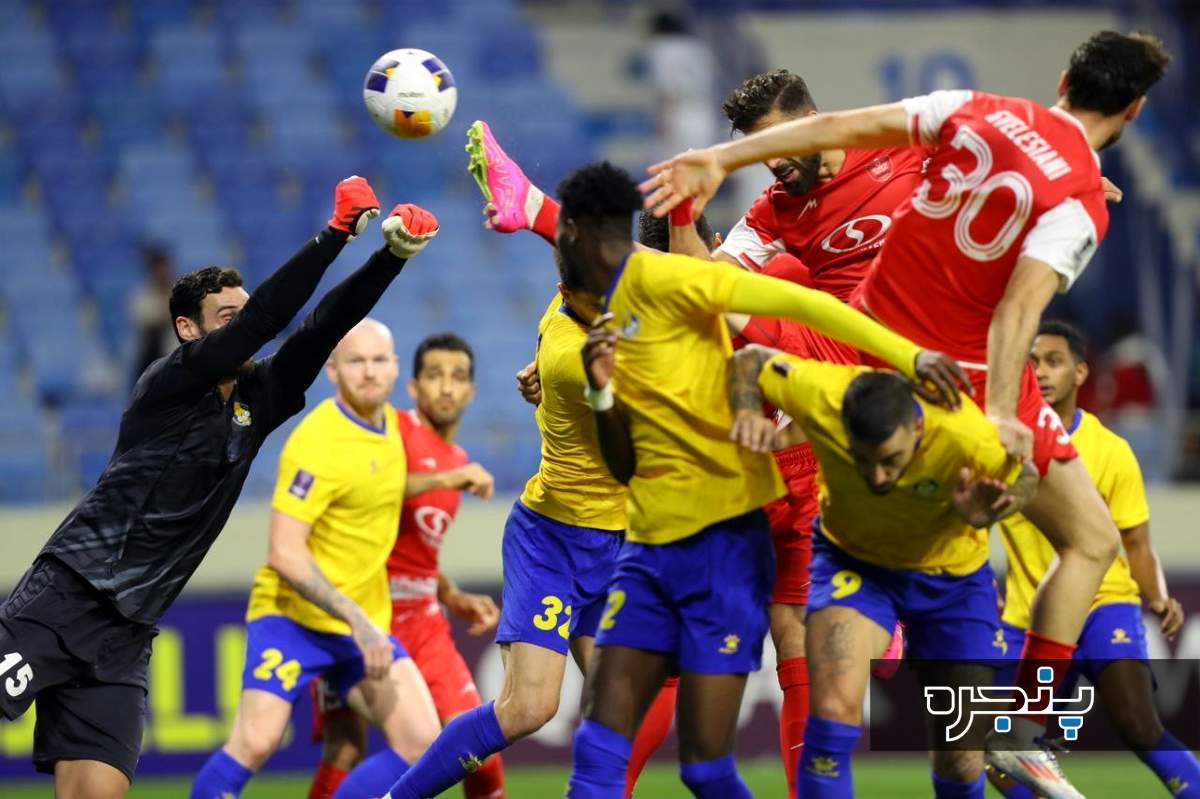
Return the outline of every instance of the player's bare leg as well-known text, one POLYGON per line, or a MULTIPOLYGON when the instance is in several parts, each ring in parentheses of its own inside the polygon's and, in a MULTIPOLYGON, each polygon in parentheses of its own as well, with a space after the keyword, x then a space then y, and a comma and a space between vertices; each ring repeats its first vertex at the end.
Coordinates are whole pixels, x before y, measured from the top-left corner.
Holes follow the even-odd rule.
POLYGON ((1035 497, 1023 510, 1024 515, 1045 534, 1058 553, 1058 562, 1052 565, 1040 584, 1031 608, 1031 630, 1054 640, 1072 642, 1077 640, 1103 576, 1120 550, 1120 535, 1080 458, 1067 461, 1052 461, 1035 497))
POLYGON ((366 752, 368 730, 366 720, 357 714, 335 713, 324 717, 321 733, 322 751, 321 760, 308 794, 308 799, 330 799, 351 770, 362 760, 366 752))
POLYGON ((347 703, 382 731, 390 748, 409 763, 414 762, 436 737, 440 729, 432 698, 415 664, 408 658, 400 658, 393 662, 386 679, 379 680, 363 679, 347 693, 347 703))
POLYGON ((708 762, 730 755, 733 751, 737 719, 747 678, 747 674, 705 674, 686 672, 680 675, 678 712, 678 730, 681 762, 685 764, 708 762))
POLYGON ((224 747, 224 751, 242 766, 252 772, 257 772, 276 751, 282 739, 292 712, 292 706, 290 702, 272 693, 254 689, 243 690, 229 739, 224 747))
POLYGON ((773 603, 770 607, 770 630, 778 660, 806 657, 805 640, 806 634, 805 619, 807 606, 773 603))
POLYGON ((871 670, 871 660, 880 656, 890 644, 892 634, 856 610, 840 606, 830 606, 810 614, 807 619, 806 647, 810 684, 810 714, 798 776, 799 793, 818 795, 821 791, 836 790, 849 796, 853 789, 849 757, 861 732, 863 702, 871 670))
POLYGON ((54 791, 55 799, 120 799, 125 796, 130 786, 130 781, 121 771, 106 763, 92 760, 61 760, 55 763, 54 772, 54 791))
POLYGON ((504 681, 494 707, 503 735, 510 743, 534 733, 551 720, 557 714, 567 658, 555 652, 537 645, 519 642, 502 645, 502 657, 505 667, 504 681))
POLYGON ((1118 660, 1107 665, 1101 673, 1097 682, 1101 699, 1117 733, 1128 748, 1135 752, 1151 752, 1157 746, 1165 732, 1154 703, 1154 689, 1150 671, 1146 664, 1133 660, 1118 660))
MULTIPOLYGON (((988 727, 983 724, 974 724, 960 740, 949 744, 945 743, 945 726, 941 717, 927 716, 927 733, 931 743, 931 763, 935 779, 951 784, 968 785, 977 782, 984 769, 983 747, 988 727)), ((995 681, 995 670, 984 665, 952 663, 922 663, 919 668, 919 675, 922 685, 950 686, 956 689, 960 686, 992 686, 995 681)))

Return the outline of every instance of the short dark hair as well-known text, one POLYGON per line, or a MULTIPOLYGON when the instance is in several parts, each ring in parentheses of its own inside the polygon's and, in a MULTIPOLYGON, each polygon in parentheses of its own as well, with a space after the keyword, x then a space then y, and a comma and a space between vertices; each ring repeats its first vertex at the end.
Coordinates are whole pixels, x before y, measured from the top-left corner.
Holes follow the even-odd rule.
POLYGON ((557 188, 562 214, 568 219, 604 224, 620 225, 629 231, 632 215, 643 207, 643 198, 633 178, 624 170, 606 161, 587 165, 572 172, 557 188))
POLYGON ((1164 74, 1172 58, 1161 41, 1149 33, 1135 32, 1127 35, 1111 31, 1101 31, 1092 35, 1072 53, 1066 75, 1066 98, 1073 108, 1095 111, 1105 115, 1117 114, 1146 93, 1164 74))
POLYGON ((725 99, 722 108, 734 130, 745 133, 773 109, 789 114, 814 110, 816 106, 806 83, 802 77, 785 69, 777 69, 751 77, 725 99))
POLYGON ((889 438, 900 426, 910 424, 915 417, 912 387, 908 380, 898 373, 887 371, 872 371, 861 374, 851 381, 843 396, 842 419, 845 430, 850 437, 869 446, 877 446, 889 438))
POLYGON ((418 378, 423 367, 424 358, 427 353, 434 350, 466 353, 469 360, 469 376, 473 382, 475 375, 475 358, 472 348, 464 339, 452 332, 445 332, 428 336, 418 344, 413 357, 412 375, 414 379, 418 378))
POLYGON ((1062 337, 1066 342, 1069 350, 1077 363, 1086 362, 1088 351, 1086 336, 1078 327, 1064 320, 1045 320, 1039 326, 1038 335, 1048 335, 1062 337))
MULTIPOLYGON (((669 220, 665 217, 656 217, 651 211, 643 211, 639 217, 638 232, 638 241, 644 246, 663 252, 669 252, 669 220)), ((698 234, 710 251, 715 247, 715 236, 709 223, 704 215, 700 215, 694 222, 698 234)))
POLYGON ((199 269, 182 276, 173 284, 169 302, 169 309, 176 336, 182 343, 178 330, 174 325, 174 320, 180 317, 185 317, 202 325, 202 305, 204 298, 211 294, 219 293, 223 288, 242 287, 244 282, 240 272, 234 268, 211 266, 199 269))

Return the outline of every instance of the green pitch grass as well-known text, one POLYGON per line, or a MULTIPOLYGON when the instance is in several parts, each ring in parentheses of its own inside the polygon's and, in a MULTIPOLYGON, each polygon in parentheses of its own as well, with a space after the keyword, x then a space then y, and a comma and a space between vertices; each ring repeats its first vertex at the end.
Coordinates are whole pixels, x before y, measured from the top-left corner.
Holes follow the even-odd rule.
MULTIPOLYGON (((1121 753, 1105 755, 1066 755, 1063 762, 1075 785, 1090 799, 1128 799, 1132 797, 1166 797, 1167 793, 1148 770, 1131 755, 1121 753)), ((912 799, 932 796, 927 767, 922 758, 889 759, 865 757, 855 764, 857 795, 866 799, 912 799)), ((559 799, 563 797, 567 772, 565 768, 514 768, 506 770, 507 795, 513 799, 559 799)), ((291 777, 267 776, 254 780, 243 794, 243 799, 301 799, 307 794, 308 774, 291 777)), ((756 797, 767 799, 787 796, 781 769, 776 761, 757 761, 741 764, 741 771, 756 797)), ((653 765, 643 776, 635 796, 647 799, 683 799, 690 796, 679 782, 675 768, 668 765, 653 765)), ((188 794, 188 782, 181 780, 139 780, 128 799, 180 799, 188 794)), ((52 795, 49 783, 0 784, 0 795, 7 799, 46 799, 52 795)), ((462 793, 456 788, 443 796, 458 798, 462 793)), ((1000 796, 989 788, 989 797, 1000 796)))

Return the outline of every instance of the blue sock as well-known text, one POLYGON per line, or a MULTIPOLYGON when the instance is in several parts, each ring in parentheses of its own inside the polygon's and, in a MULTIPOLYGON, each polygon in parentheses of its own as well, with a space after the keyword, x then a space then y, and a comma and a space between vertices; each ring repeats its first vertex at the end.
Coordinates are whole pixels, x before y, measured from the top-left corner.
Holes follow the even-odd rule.
POLYGON ((1014 781, 1010 787, 1000 791, 1006 799, 1037 799, 1037 796, 1030 789, 1023 785, 1014 781))
POLYGON ((224 799, 228 797, 238 797, 253 773, 235 760, 222 749, 218 749, 208 760, 196 775, 189 795, 190 799, 224 799))
POLYGON ((1138 753, 1139 757, 1158 777, 1175 799, 1200 799, 1200 766, 1194 754, 1168 732, 1165 732, 1152 752, 1138 753))
POLYGON ((964 783, 942 779, 934 772, 932 777, 935 799, 985 799, 986 778, 982 773, 972 783, 964 783))
POLYGON ((446 725, 437 738, 420 758, 391 788, 388 795, 391 799, 431 799, 461 781, 470 773, 474 771, 490 756, 508 746, 494 711, 494 702, 490 702, 458 716, 446 725))
POLYGON ((860 726, 842 723, 811 716, 804 737, 804 747, 800 762, 797 783, 800 789, 798 793, 807 799, 848 799, 854 795, 854 790, 851 769, 851 755, 861 734, 860 726))
POLYGON ((366 758, 348 774, 334 794, 332 799, 374 799, 384 794, 409 768, 409 764, 395 751, 388 747, 366 758))
POLYGON ((574 738, 573 766, 567 789, 567 799, 623 799, 626 775, 632 746, 631 741, 618 733, 594 721, 585 720, 578 729, 574 738))
POLYGON ((697 799, 753 799, 753 795, 738 774, 733 754, 719 759, 698 763, 681 764, 680 775, 683 782, 697 799))

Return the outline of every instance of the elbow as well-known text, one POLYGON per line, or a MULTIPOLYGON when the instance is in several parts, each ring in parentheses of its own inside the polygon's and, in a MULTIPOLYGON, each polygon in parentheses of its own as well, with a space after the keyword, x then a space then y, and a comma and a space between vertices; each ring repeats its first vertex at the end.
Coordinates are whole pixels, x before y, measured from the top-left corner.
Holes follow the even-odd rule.
POLYGON ((275 571, 288 582, 292 582, 296 579, 297 561, 294 554, 283 548, 275 546, 269 546, 266 565, 275 571))

